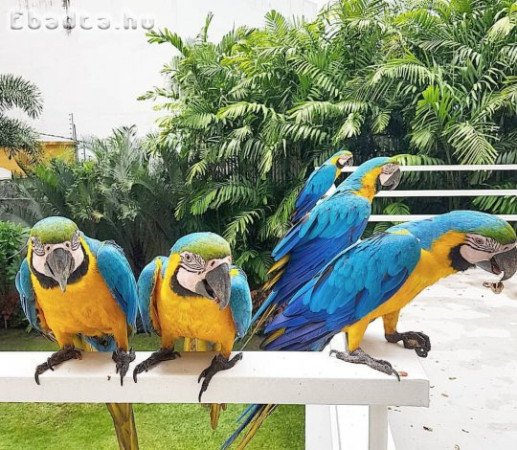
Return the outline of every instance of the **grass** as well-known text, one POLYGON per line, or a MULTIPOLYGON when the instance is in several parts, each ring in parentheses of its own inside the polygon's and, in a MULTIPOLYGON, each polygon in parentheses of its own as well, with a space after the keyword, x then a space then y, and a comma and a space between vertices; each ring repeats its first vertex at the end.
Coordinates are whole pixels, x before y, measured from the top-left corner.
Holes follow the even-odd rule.
MULTIPOLYGON (((52 404, 22 403, 22 404, 0 404, 0 450, 50 449, 55 450, 105 450, 117 450, 118 448, 110 416, 105 406, 96 404, 52 404)), ((218 429, 214 431, 210 429, 208 413, 203 406, 195 405, 134 404, 134 408, 141 450, 190 450, 201 449, 206 450, 217 449, 235 428, 235 421, 246 405, 229 405, 227 410, 222 413, 218 429)), ((304 406, 282 406, 266 422, 248 448, 252 449, 296 450, 304 448, 304 406)), ((1 330, 0 335, 0 351, 22 351, 55 350, 55 344, 33 333, 29 334, 22 330, 1 330)), ((136 350, 151 350, 157 348, 158 342, 156 337, 138 335, 133 337, 131 344, 136 350)))

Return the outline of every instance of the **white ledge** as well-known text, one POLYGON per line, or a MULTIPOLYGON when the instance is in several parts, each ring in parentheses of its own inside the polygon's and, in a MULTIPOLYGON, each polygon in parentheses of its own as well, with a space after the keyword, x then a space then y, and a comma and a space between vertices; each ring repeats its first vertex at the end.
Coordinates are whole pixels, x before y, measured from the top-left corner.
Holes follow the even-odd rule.
MULTIPOLYGON (((385 405, 429 406, 429 382, 414 351, 381 341, 379 336, 365 340, 363 348, 374 356, 381 357, 391 362, 397 370, 407 372, 407 377, 402 377, 399 383, 394 376, 385 375, 364 366, 346 363, 324 353, 298 352, 244 352, 244 357, 234 368, 217 374, 204 394, 202 402, 227 403, 241 403, 385 405)), ((132 379, 132 370, 136 364, 149 356, 150 352, 137 352, 137 357, 121 386, 109 353, 85 353, 82 360, 69 361, 41 375, 39 387, 34 380, 34 370, 37 364, 43 363, 51 353, 45 352, 0 352, 0 402, 42 402, 93 403, 116 402, 147 403, 197 403, 199 388, 197 378, 201 371, 210 364, 213 353, 183 353, 179 360, 165 362, 146 373, 140 374, 136 385, 132 379)))
MULTIPOLYGON (((517 164, 493 164, 491 165, 438 165, 400 166, 401 172, 431 172, 454 171, 513 171, 517 170, 517 164)), ((356 170, 358 166, 347 166, 342 169, 343 172, 352 172, 356 170)))
MULTIPOLYGON (((391 215, 387 214, 385 215, 372 215, 368 218, 370 222, 406 222, 412 220, 418 220, 431 218, 438 216, 435 214, 420 214, 398 215, 391 215)), ((517 214, 494 214, 503 220, 510 221, 517 221, 517 214)))

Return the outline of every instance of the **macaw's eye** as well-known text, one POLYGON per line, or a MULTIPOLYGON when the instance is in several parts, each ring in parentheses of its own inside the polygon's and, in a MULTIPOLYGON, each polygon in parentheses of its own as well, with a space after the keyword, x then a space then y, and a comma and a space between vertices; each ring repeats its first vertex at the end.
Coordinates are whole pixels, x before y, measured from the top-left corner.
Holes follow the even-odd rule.
POLYGON ((181 259, 183 266, 189 270, 197 272, 204 270, 205 266, 205 262, 202 257, 196 254, 188 253, 181 253, 181 259))
POLYGON ((31 243, 32 241, 33 251, 37 256, 42 256, 45 254, 45 250, 44 247, 38 239, 34 238, 32 238, 31 243))
POLYGON ((51 247, 50 245, 47 245, 46 244, 45 249, 47 252, 50 251, 51 247))
POLYGON ((76 232, 73 236, 70 242, 72 251, 73 250, 77 250, 78 249, 80 245, 80 241, 79 234, 76 232))
POLYGON ((65 244, 66 248, 70 249, 71 247, 71 243, 69 242, 65 242, 65 244))
POLYGON ((475 237, 475 242, 479 244, 482 244, 484 241, 482 238, 478 237, 476 239, 475 237))

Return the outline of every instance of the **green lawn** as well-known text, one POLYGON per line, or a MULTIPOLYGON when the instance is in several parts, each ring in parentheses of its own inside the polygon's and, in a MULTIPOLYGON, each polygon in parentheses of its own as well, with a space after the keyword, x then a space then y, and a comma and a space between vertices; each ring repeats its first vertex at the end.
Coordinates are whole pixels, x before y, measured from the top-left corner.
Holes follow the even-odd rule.
MULTIPOLYGON (((50 449, 59 450, 118 449, 110 415, 104 405, 82 404, 1 404, 0 409, 0 450, 50 449)), ((228 409, 222 413, 218 429, 214 431, 210 430, 208 412, 200 405, 150 405, 136 404, 134 406, 141 450, 170 449, 170 450, 217 449, 234 428, 236 419, 243 409, 245 405, 229 405, 228 409)), ((283 406, 272 415, 258 433, 248 449, 284 449, 295 450, 304 448, 304 410, 302 406, 283 406)), ((0 351, 15 350, 55 350, 55 344, 35 334, 28 334, 22 330, 1 330, 0 335, 0 351)), ((131 345, 137 350, 151 350, 157 347, 157 338, 139 335, 132 338, 131 345)))

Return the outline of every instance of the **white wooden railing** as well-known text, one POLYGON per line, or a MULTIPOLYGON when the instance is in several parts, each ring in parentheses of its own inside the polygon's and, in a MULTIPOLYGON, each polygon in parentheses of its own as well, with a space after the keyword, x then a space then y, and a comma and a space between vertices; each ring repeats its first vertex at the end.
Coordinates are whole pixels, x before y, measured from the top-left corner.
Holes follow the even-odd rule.
MULTIPOLYGON (((387 406, 429 406, 429 382, 415 353, 385 341, 382 332, 368 330, 363 348, 372 355, 389 360, 397 370, 407 373, 399 382, 395 378, 375 371, 365 366, 350 364, 329 356, 327 352, 245 352, 243 360, 230 370, 217 373, 202 400, 208 403, 253 403, 306 404, 306 449, 321 450, 359 448, 374 450, 387 450, 389 431, 387 417, 387 406), (343 430, 358 421, 363 425, 363 434, 354 429, 346 437, 347 443, 342 442, 343 430), (332 405, 365 405, 349 417, 346 407, 332 405)), ((34 381, 34 368, 50 355, 46 352, 0 352, 0 402, 137 403, 196 403, 199 389, 197 378, 202 369, 207 367, 213 355, 209 353, 184 352, 181 359, 163 363, 152 370, 139 376, 139 381, 135 385, 129 374, 121 388, 110 354, 85 353, 82 360, 69 361, 42 375, 40 387, 34 381)), ((138 352, 133 366, 149 356, 149 352, 138 352)), ((338 336, 332 345, 343 346, 343 336, 338 336)))
MULTIPOLYGON (((465 197, 488 196, 517 196, 517 189, 470 189, 448 190, 396 190, 390 191, 380 191, 376 197, 403 198, 415 197, 419 198, 434 197, 465 197)), ((517 164, 508 164, 504 165, 443 165, 421 166, 401 166, 401 172, 436 172, 489 171, 508 171, 517 173, 517 164)), ((409 215, 372 215, 369 220, 372 222, 401 222, 432 217, 435 215, 425 215, 411 214, 409 215)), ((517 214, 510 214, 498 216, 508 221, 517 221, 517 214)), ((357 166, 343 168, 343 172, 353 172, 357 166)))

